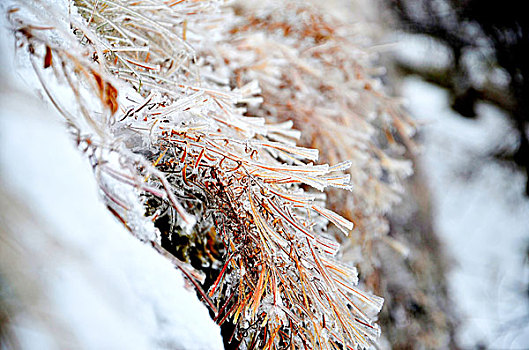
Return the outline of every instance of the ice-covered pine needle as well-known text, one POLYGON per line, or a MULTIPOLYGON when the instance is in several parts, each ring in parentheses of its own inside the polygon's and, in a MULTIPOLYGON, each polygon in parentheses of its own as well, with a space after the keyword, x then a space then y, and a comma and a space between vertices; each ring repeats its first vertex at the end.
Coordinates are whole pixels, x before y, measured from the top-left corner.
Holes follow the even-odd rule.
MULTIPOLYGON (((357 274, 353 267, 339 262, 336 257, 340 245, 325 232, 330 221, 347 234, 353 227, 352 222, 324 207, 320 192, 330 186, 350 190, 350 174, 342 173, 353 163, 343 162, 335 165, 317 164, 318 150, 294 145, 300 134, 287 120, 269 121, 267 117, 248 113, 247 108, 259 108, 262 100, 256 79, 246 79, 244 84, 229 84, 237 75, 229 57, 247 49, 229 46, 232 27, 240 18, 222 6, 222 1, 173 1, 77 0, 71 4, 69 18, 72 29, 54 25, 58 14, 43 1, 35 1, 34 6, 21 1, 10 15, 20 48, 26 49, 44 89, 72 127, 76 140, 91 162, 109 208, 140 239, 156 242, 152 221, 166 223, 161 239, 195 240, 192 247, 180 247, 184 258, 201 242, 205 255, 198 258, 204 267, 217 272, 205 298, 212 298, 217 323, 232 322, 235 326, 233 337, 249 348, 337 348, 362 349, 375 342, 381 330, 373 321, 382 305, 382 299, 356 288, 357 274), (65 91, 51 91, 50 80, 57 80, 65 91), (221 251, 216 251, 215 242, 221 242, 221 251), (228 47, 231 53, 222 52, 222 47, 228 47)), ((282 50, 307 74, 319 74, 308 65, 288 54, 288 46, 282 50)), ((259 43, 246 38, 245 46, 259 43)))
MULTIPOLYGON (((347 171, 353 189, 352 193, 336 190, 328 190, 327 206, 357 224, 356 244, 363 245, 368 241, 384 236, 389 230, 385 216, 393 205, 400 200, 403 179, 412 173, 412 163, 404 158, 404 150, 414 150, 410 138, 414 131, 414 124, 403 111, 397 100, 387 96, 379 79, 373 76, 379 69, 374 62, 373 54, 363 43, 367 30, 358 23, 345 23, 321 10, 322 2, 262 0, 258 6, 250 2, 238 2, 238 16, 230 31, 230 40, 220 41, 211 50, 217 52, 236 69, 236 83, 242 85, 257 80, 262 90, 263 103, 250 109, 252 115, 265 116, 269 121, 281 122, 290 119, 301 132, 301 145, 320 149, 320 161, 332 164, 348 161, 351 165, 347 171)), ((344 187, 340 182, 335 187, 344 187)))

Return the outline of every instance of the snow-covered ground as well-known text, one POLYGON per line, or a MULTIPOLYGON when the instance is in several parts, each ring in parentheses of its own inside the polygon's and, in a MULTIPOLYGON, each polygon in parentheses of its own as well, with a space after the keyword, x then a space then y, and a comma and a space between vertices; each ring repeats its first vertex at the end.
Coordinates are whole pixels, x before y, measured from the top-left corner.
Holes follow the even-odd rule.
MULTIPOLYGON (((452 297, 462 322, 459 328, 458 341, 463 348, 470 348, 480 343, 492 349, 527 349, 529 345, 529 299, 526 293, 529 271, 526 264, 524 270, 524 258, 529 242, 529 200, 523 196, 524 186, 524 175, 485 157, 494 146, 513 144, 513 134, 505 116, 493 107, 483 104, 478 107, 479 118, 475 120, 464 119, 450 109, 448 93, 444 90, 415 78, 407 78, 403 85, 403 93, 409 102, 409 110, 422 126, 420 141, 423 149, 419 160, 432 192, 434 225, 454 263, 448 278, 452 297)), ((436 57, 435 53, 430 52, 430 57, 436 57)))
POLYGON ((197 298, 192 288, 187 287, 179 271, 149 246, 137 240, 109 212, 101 200, 95 179, 86 158, 77 150, 67 132, 64 122, 55 110, 35 95, 34 79, 25 75, 15 63, 12 38, 3 21, 0 24, 0 47, 2 54, 0 73, 2 84, 0 88, 0 288, 3 300, 12 311, 10 325, 19 343, 13 348, 32 349, 74 348, 79 349, 223 349, 219 328, 211 319, 207 310, 197 298))

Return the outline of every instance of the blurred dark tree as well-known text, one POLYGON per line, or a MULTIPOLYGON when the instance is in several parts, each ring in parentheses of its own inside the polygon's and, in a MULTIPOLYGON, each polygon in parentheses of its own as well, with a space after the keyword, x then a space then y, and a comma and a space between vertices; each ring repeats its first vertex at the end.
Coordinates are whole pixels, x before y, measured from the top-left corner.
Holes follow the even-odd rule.
POLYGON ((514 162, 528 175, 525 194, 529 195, 529 143, 528 139, 529 115, 529 13, 525 8, 525 1, 508 0, 385 0, 395 14, 402 29, 411 33, 428 35, 442 42, 451 50, 453 59, 452 64, 446 71, 434 71, 406 65, 401 67, 405 72, 422 75, 425 80, 438 84, 450 91, 453 98, 452 108, 465 117, 474 118, 476 115, 474 107, 478 100, 489 102, 506 111, 518 133, 518 144, 512 150, 499 152, 495 156, 514 162), (501 70, 506 77, 507 86, 491 83, 490 78, 485 85, 476 75, 491 75, 494 69, 501 70), (476 60, 481 61, 476 66, 476 60))

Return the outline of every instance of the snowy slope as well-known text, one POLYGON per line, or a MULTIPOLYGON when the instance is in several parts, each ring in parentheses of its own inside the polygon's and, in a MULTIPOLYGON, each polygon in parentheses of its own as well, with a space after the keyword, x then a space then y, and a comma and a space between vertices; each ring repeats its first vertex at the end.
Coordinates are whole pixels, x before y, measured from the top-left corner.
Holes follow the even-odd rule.
POLYGON ((11 327, 22 349, 80 348, 85 349, 147 349, 160 348, 183 349, 223 349, 219 329, 210 318, 207 310, 198 300, 193 290, 186 286, 180 272, 150 247, 136 240, 110 213, 101 202, 91 168, 81 153, 75 148, 59 115, 48 105, 32 94, 35 89, 25 83, 34 80, 16 71, 12 49, 11 35, 1 22, 2 56, 0 114, 0 228, 0 269, 2 288, 11 311, 11 327))

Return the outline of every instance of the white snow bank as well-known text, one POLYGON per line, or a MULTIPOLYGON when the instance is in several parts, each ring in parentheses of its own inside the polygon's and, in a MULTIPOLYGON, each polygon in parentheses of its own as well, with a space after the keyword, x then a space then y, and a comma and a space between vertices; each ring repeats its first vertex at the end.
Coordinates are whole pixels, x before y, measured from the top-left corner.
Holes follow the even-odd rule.
MULTIPOLYGON (((101 203, 93 173, 86 160, 75 147, 57 113, 34 96, 21 91, 33 91, 30 87, 24 86, 13 67, 12 43, 1 41, 4 60, 0 74, 2 81, 0 100, 0 181, 1 197, 0 263, 1 283, 8 283, 7 289, 12 290, 17 303, 11 325, 22 349, 80 348, 85 349, 149 349, 160 348, 183 349, 223 349, 220 330, 209 317, 207 310, 197 299, 193 290, 186 289, 181 273, 151 248, 134 239, 101 203)), ((0 38, 11 38, 2 22, 0 38)))

